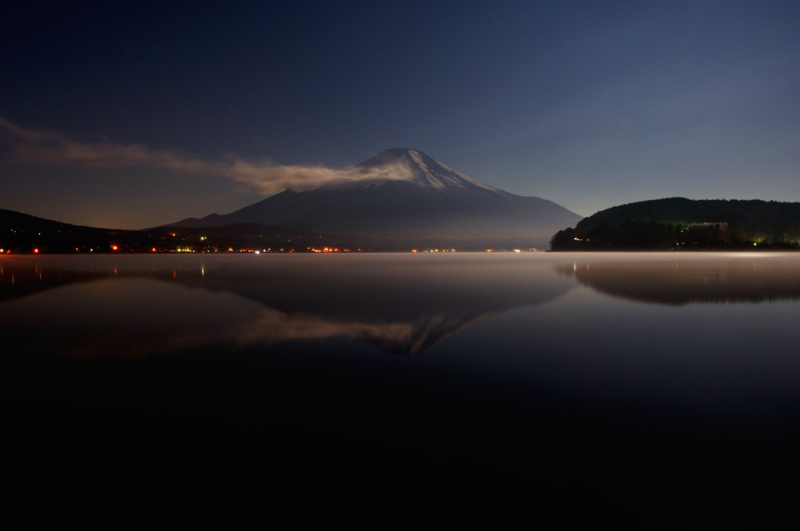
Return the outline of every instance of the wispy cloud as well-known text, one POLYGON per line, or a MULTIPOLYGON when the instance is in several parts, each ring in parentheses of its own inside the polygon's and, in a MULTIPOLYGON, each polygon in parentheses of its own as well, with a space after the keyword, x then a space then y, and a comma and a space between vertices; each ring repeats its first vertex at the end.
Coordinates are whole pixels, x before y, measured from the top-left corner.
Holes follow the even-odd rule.
POLYGON ((392 165, 368 168, 353 167, 342 169, 329 168, 321 165, 277 165, 267 160, 255 161, 243 159, 234 153, 216 161, 202 159, 166 150, 156 150, 137 144, 121 144, 110 141, 96 142, 80 142, 60 133, 27 129, 17 126, 0 115, 0 143, 7 145, 6 153, 2 160, 3 164, 45 166, 56 167, 65 166, 108 169, 130 167, 142 167, 174 171, 191 175, 215 175, 248 184, 253 192, 264 194, 273 194, 288 189, 299 191, 311 189, 328 184, 340 184, 371 179, 388 180, 405 180, 411 177, 407 167, 392 165))

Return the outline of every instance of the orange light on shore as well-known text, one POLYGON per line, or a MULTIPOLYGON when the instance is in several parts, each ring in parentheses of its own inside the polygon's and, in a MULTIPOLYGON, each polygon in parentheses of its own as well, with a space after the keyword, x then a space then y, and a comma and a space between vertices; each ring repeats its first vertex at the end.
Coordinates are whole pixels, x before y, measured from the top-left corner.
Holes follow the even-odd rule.
POLYGON ((152 252, 156 252, 156 248, 152 248, 151 250, 152 252))
POLYGON ((419 252, 417 250, 417 249, 411 249, 413 250, 410 252, 415 253, 419 252))
POLYGON ((117 251, 118 250, 118 246, 114 245, 112 245, 111 248, 113 251, 117 251))
POLYGON ((33 253, 36 254, 40 253, 39 252, 39 250, 40 249, 37 248, 33 249, 33 253))

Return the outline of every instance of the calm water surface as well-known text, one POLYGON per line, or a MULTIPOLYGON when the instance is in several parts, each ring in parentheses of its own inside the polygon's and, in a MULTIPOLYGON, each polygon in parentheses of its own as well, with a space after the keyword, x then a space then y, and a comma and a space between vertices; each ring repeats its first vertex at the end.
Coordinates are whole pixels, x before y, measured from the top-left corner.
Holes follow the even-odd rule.
POLYGON ((768 493, 775 505, 786 489, 768 490, 800 471, 795 455, 800 439, 800 254, 528 254, 444 254, 0 257, 0 336, 3 344, 4 402, 20 451, 34 452, 49 471, 73 467, 56 455, 80 455, 87 469, 103 475, 101 463, 132 462, 132 470, 148 470, 166 456, 189 477, 198 473, 195 451, 205 455, 203 470, 225 475, 241 469, 266 471, 284 483, 330 487, 345 478, 388 491, 410 484, 419 489, 501 490, 550 502, 570 501, 633 522, 737 519, 757 495, 768 493))

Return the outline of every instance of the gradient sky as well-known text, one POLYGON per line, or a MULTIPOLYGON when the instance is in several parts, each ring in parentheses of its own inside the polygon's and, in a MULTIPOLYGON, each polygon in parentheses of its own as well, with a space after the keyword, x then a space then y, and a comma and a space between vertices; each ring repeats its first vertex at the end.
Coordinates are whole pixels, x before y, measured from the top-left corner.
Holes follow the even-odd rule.
POLYGON ((254 186, 252 175, 265 180, 286 166, 341 168, 358 163, 389 147, 413 147, 472 177, 510 192, 548 198, 584 216, 621 203, 672 196, 800 201, 800 3, 793 1, 618 2, 447 2, 193 2, 148 4, 12 2, 0 8, 0 207, 62 221, 106 227, 143 228, 188 217, 229 212, 264 198, 265 186, 254 186))

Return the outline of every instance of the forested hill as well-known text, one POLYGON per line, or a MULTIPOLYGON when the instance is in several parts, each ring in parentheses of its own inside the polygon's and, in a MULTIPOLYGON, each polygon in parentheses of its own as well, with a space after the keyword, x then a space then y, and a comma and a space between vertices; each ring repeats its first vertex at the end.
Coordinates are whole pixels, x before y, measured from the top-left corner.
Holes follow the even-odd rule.
POLYGON ((776 248, 800 248, 800 203, 753 200, 692 200, 684 198, 669 198, 627 204, 606 209, 580 221, 575 227, 560 231, 551 240, 552 250, 655 250, 678 249, 740 249, 758 246, 776 248), (707 227, 689 227, 698 223, 709 223, 707 227))
POLYGON ((365 243, 335 236, 320 235, 296 229, 258 224, 234 224, 218 227, 198 229, 186 228, 156 228, 142 231, 109 229, 79 226, 48 220, 9 210, 0 209, 0 254, 34 253, 38 254, 63 253, 172 252, 234 252, 264 250, 271 252, 306 252, 327 247, 331 249, 347 248, 371 250, 365 243))

